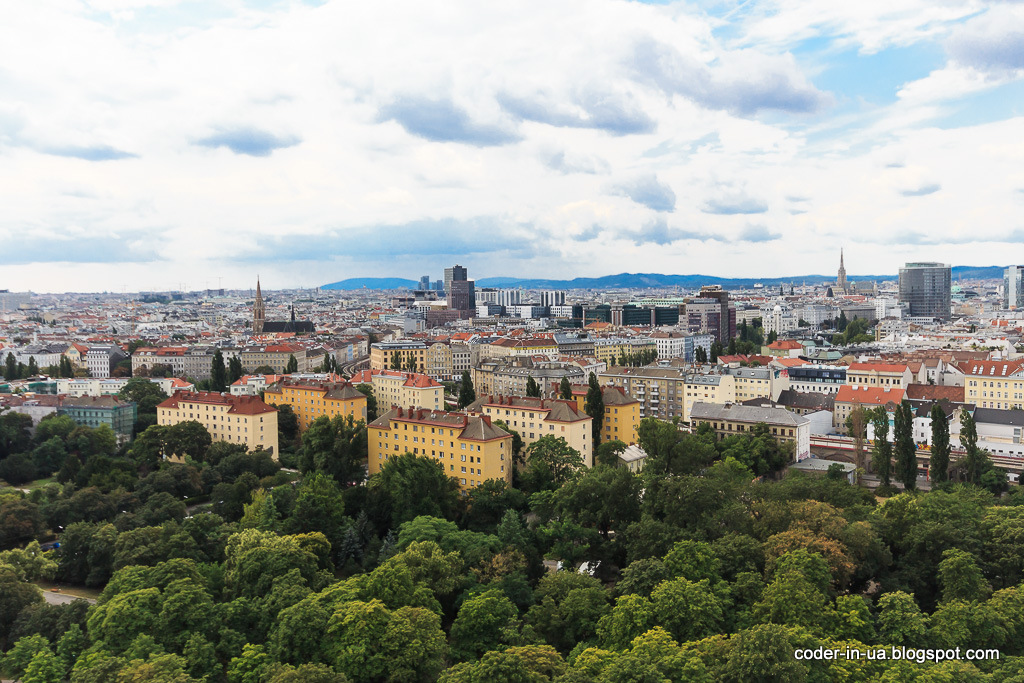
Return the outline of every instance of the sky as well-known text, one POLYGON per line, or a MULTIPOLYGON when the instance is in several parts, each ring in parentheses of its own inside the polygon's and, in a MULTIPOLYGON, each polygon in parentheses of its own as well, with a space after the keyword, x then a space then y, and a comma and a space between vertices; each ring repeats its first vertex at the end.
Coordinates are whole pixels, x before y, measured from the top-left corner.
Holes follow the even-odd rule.
POLYGON ((460 262, 474 278, 501 276, 569 278, 626 272, 699 273, 727 277, 772 277, 835 273, 842 247, 849 274, 894 274, 903 262, 931 260, 975 267, 1024 262, 1024 3, 930 0, 641 2, 618 0, 523 0, 513 3, 383 0, 32 0, 7 6, 0 27, 0 288, 15 291, 129 291, 252 286, 258 274, 265 288, 313 287, 351 277, 442 277, 443 267, 460 262))

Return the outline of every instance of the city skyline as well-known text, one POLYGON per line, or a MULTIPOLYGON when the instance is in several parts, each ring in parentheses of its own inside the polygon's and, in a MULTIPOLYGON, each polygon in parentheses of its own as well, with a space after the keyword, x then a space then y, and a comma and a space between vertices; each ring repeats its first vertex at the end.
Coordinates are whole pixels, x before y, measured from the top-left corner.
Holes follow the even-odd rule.
POLYGON ((100 0, 89 3, 38 2, 12 8, 0 29, 0 141, 1 287, 17 291, 122 291, 249 287, 257 271, 276 288, 312 287, 354 276, 434 277, 457 261, 479 276, 598 276, 621 272, 702 273, 719 277, 777 277, 835 273, 840 246, 850 273, 894 273, 906 262, 929 261, 985 266, 1024 237, 1024 150, 1018 105, 1024 84, 1024 6, 1005 4, 903 2, 813 8, 794 2, 713 3, 699 8, 682 3, 597 2, 458 8, 458 12, 411 3, 375 4, 100 0))

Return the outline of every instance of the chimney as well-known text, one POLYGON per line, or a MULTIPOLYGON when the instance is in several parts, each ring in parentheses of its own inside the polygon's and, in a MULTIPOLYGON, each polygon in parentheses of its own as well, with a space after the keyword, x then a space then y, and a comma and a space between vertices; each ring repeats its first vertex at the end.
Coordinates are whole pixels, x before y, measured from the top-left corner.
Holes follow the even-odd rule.
POLYGON ((481 418, 487 426, 491 426, 491 417, 488 415, 481 415, 481 418))
POLYGON ((398 410, 397 417, 403 417, 403 411, 402 407, 398 407, 397 410, 398 410))

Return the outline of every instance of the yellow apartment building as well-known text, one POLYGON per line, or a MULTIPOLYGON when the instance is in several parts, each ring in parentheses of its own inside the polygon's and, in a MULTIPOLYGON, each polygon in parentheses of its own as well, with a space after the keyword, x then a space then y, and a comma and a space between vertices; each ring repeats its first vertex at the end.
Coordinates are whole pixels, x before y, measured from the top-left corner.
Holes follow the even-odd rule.
POLYGON ((499 479, 512 484, 512 435, 491 424, 490 416, 475 416, 464 413, 448 413, 419 408, 411 410, 399 407, 388 411, 368 426, 368 461, 370 475, 378 473, 390 458, 407 452, 436 460, 449 476, 455 478, 464 493, 490 479, 499 479))
POLYGON ((300 432, 304 432, 314 420, 320 417, 332 418, 338 415, 345 417, 351 416, 356 420, 367 420, 367 397, 348 382, 334 382, 322 380, 292 380, 285 378, 281 382, 266 389, 264 393, 264 401, 275 406, 290 405, 297 417, 300 432))
POLYGON ((1024 408, 1024 364, 1020 361, 965 361, 956 364, 957 369, 964 373, 965 401, 981 408, 990 408, 1007 410, 1024 408))
MULTIPOLYGON (((601 391, 604 404, 604 419, 602 427, 602 442, 613 440, 619 440, 627 444, 635 444, 637 440, 637 430, 641 420, 641 402, 628 396, 623 388, 612 386, 604 386, 601 391)), ((589 389, 589 385, 574 385, 572 389, 573 397, 580 411, 585 411, 586 396, 589 389)))
POLYGON ((272 367, 275 374, 284 374, 287 370, 287 365, 291 356, 295 356, 297 363, 297 372, 306 372, 308 368, 306 349, 298 344, 277 344, 262 346, 250 346, 242 348, 238 355, 242 365, 248 372, 252 372, 261 367, 265 366, 272 367))
POLYGON ((351 378, 350 383, 354 385, 367 384, 371 386, 376 399, 379 413, 398 406, 405 408, 414 407, 435 410, 444 410, 444 386, 426 375, 419 373, 400 372, 391 370, 371 370, 362 370, 351 378))
POLYGON ((191 420, 197 421, 205 427, 213 440, 246 445, 251 451, 261 447, 277 459, 278 453, 278 414, 275 408, 267 404, 257 396, 236 396, 215 392, 179 392, 157 405, 158 425, 169 426, 191 420))
POLYGON ((912 374, 910 368, 905 364, 877 363, 851 363, 847 368, 846 385, 873 388, 893 388, 906 389, 912 380, 912 374))
POLYGON ((569 446, 578 451, 587 467, 592 467, 593 460, 592 418, 580 409, 575 401, 556 399, 543 399, 519 396, 497 396, 489 395, 480 398, 465 409, 468 414, 482 416, 501 421, 520 434, 525 447, 548 435, 565 439, 569 446))

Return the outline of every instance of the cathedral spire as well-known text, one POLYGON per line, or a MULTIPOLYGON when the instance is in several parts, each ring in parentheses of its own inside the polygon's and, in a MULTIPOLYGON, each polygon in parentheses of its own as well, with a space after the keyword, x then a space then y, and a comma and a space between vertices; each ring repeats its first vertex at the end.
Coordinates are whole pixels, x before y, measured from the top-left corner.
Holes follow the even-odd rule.
POLYGON ((847 285, 846 270, 844 264, 844 260, 843 249, 841 248, 840 262, 836 284, 838 289, 844 292, 847 290, 847 285))

